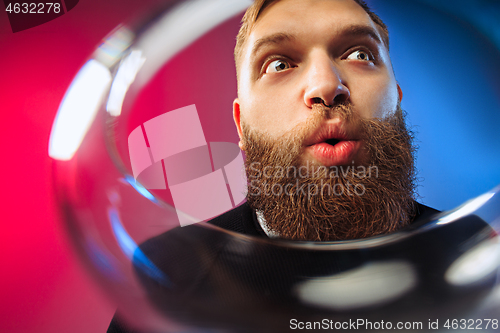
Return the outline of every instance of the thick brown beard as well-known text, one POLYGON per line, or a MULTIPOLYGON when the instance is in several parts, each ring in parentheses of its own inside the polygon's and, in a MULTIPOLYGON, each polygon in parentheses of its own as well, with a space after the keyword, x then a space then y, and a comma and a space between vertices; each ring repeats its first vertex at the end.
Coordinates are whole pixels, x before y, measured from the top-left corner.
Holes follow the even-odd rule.
POLYGON ((247 201, 252 208, 261 212, 269 229, 284 239, 322 241, 344 240, 363 238, 393 232, 409 224, 414 217, 416 209, 414 199, 415 179, 413 135, 405 126, 405 113, 399 106, 394 114, 381 120, 366 120, 355 116, 350 105, 343 105, 332 111, 362 133, 367 161, 354 165, 337 167, 338 174, 332 173, 336 167, 328 168, 301 162, 304 139, 315 125, 324 121, 323 115, 333 110, 317 109, 308 122, 302 124, 278 141, 272 141, 264 135, 243 126, 244 142, 246 157, 245 165, 248 181, 247 201))

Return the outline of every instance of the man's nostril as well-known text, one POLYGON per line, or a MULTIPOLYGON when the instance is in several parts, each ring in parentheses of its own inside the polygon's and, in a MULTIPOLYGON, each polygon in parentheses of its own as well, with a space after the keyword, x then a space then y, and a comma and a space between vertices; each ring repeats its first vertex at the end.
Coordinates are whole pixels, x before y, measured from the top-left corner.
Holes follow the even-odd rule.
POLYGON ((321 104, 326 107, 329 108, 330 108, 333 106, 328 104, 321 98, 313 98, 312 101, 313 104, 321 104))
POLYGON ((341 94, 337 95, 334 99, 334 104, 336 105, 345 103, 347 99, 347 96, 343 94, 341 94))
POLYGON ((312 100, 313 104, 324 104, 322 99, 320 98, 313 98, 312 100))

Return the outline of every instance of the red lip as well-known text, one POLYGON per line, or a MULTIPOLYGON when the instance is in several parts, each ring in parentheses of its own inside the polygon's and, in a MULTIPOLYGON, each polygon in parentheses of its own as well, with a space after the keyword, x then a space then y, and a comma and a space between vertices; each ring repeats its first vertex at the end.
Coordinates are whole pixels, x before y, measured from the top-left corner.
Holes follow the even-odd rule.
POLYGON ((356 136, 353 129, 346 128, 346 126, 342 123, 339 122, 322 125, 318 130, 314 132, 310 139, 306 141, 306 151, 310 153, 318 162, 327 167, 334 166, 347 165, 356 159, 357 155, 360 150, 362 143, 356 136), (334 145, 325 142, 332 139, 340 141, 334 145))

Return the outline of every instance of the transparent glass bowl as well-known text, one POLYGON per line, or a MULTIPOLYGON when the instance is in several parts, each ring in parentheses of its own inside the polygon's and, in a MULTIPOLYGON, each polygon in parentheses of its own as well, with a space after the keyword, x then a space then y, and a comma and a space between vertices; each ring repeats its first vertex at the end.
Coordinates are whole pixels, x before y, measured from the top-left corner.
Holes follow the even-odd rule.
POLYGON ((54 182, 58 200, 72 241, 84 262, 108 294, 118 303, 120 317, 132 326, 147 330, 166 332, 219 330, 277 332, 304 322, 320 322, 325 327, 338 329, 354 320, 360 329, 369 329, 368 323, 392 322, 419 321, 427 328, 430 320, 453 318, 489 318, 499 310, 497 275, 500 259, 498 235, 500 210, 499 187, 455 209, 419 222, 400 232, 367 239, 337 242, 294 242, 251 237, 224 230, 204 222, 243 203, 245 182, 242 166, 243 157, 237 147, 238 137, 232 121, 231 105, 236 95, 236 77, 233 62, 233 44, 226 42, 236 36, 242 11, 249 5, 248 1, 204 1, 173 1, 137 25, 118 27, 95 52, 75 78, 60 107, 51 135, 50 154, 54 160, 54 182))

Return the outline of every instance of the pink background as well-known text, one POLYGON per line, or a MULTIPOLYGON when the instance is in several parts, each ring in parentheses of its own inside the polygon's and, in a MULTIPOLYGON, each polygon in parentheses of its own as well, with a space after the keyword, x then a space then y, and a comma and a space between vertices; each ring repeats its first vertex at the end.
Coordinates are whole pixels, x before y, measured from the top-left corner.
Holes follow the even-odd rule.
POLYGON ((134 17, 152 4, 161 2, 157 0, 81 0, 75 8, 61 17, 42 25, 13 34, 2 2, 0 7, 0 109, 2 120, 0 135, 1 171, 3 176, 1 198, 0 266, 0 328, 1 332, 105 332, 115 310, 115 305, 102 295, 98 287, 80 265, 68 243, 54 203, 51 179, 51 161, 48 155, 48 141, 53 120, 61 100, 74 76, 104 36, 120 23, 134 17))

